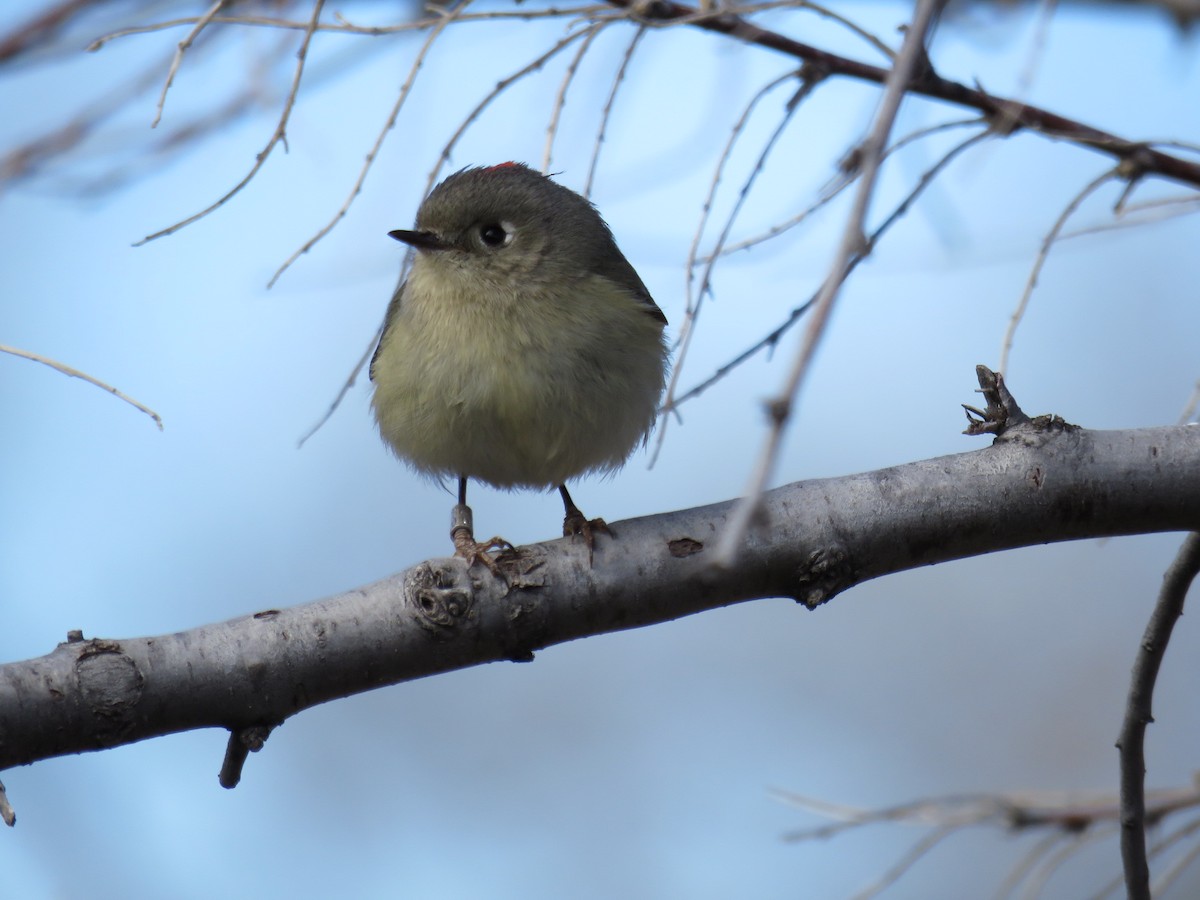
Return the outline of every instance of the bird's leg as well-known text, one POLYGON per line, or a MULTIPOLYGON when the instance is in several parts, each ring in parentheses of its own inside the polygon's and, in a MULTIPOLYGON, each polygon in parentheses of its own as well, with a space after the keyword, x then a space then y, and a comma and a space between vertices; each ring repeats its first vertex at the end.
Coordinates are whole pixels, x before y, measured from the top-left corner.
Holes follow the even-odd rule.
POLYGON ((601 518, 588 520, 574 503, 564 483, 558 488, 564 503, 565 515, 563 526, 563 536, 568 537, 582 534, 588 549, 590 565, 592 563, 594 544, 594 534, 599 533, 615 536, 605 521, 601 518))
POLYGON ((502 577, 494 559, 489 555, 489 551, 496 550, 502 551, 515 549, 509 542, 499 537, 495 537, 485 542, 476 542, 473 532, 473 514, 466 502, 467 477, 459 477, 458 500, 452 511, 452 525, 450 533, 455 549, 455 555, 466 560, 469 567, 478 561, 491 571, 493 575, 502 577))

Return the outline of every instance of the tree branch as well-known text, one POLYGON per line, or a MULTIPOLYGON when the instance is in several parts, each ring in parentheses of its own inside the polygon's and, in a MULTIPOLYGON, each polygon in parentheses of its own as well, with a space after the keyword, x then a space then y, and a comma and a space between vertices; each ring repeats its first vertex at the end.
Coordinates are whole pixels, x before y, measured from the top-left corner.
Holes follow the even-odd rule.
MULTIPOLYGON (((991 120, 995 128, 1006 133, 1024 129, 1093 149, 1116 159, 1121 163, 1121 176, 1132 181, 1153 173, 1200 189, 1200 165, 1156 149, 1144 142, 1132 141, 1032 105, 992 95, 980 87, 970 87, 941 77, 929 67, 911 82, 908 92, 979 110, 991 120)), ((696 27, 742 40, 819 66, 831 76, 845 76, 882 85, 886 83, 891 68, 875 66, 825 51, 754 24, 739 15, 717 11, 710 13, 669 0, 608 0, 611 5, 632 11, 636 20, 659 24, 688 23, 696 27)))
POLYGON ((1192 533, 1185 540, 1164 577, 1164 584, 1139 646, 1133 669, 1125 716, 1117 744, 1120 758, 1121 848, 1127 894, 1129 900, 1150 900, 1151 894, 1145 835, 1147 820, 1144 782, 1145 772, 1144 739, 1147 725, 1153 721, 1152 698, 1159 669, 1175 623, 1182 614, 1186 595, 1200 568, 1200 534, 1192 533))
MULTIPOLYGON (((1184 426, 1122 431, 1089 431, 1043 416, 1010 426, 986 449, 837 478, 794 483, 764 495, 765 526, 750 531, 733 567, 714 567, 711 545, 735 506, 728 502, 615 524, 616 539, 598 544, 593 568, 582 545, 567 539, 525 547, 499 561, 508 583, 453 558, 425 561, 384 581, 289 610, 269 609, 230 621, 151 638, 83 640, 78 633, 42 658, 0 666, 0 768, 196 728, 221 727, 236 732, 276 726, 303 709, 357 692, 486 662, 530 660, 537 649, 582 637, 657 623, 747 600, 789 596, 813 609, 855 584, 890 573, 989 552, 1056 541, 1150 532, 1200 530, 1200 429, 1184 426)), ((234 758, 226 775, 235 781, 241 762, 234 758)))

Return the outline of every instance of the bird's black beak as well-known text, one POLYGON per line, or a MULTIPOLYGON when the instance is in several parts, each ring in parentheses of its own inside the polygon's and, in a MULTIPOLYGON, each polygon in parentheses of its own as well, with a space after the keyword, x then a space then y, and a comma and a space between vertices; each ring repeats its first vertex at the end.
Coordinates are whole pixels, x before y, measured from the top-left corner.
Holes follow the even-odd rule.
POLYGON ((438 235, 432 232, 426 231, 393 230, 388 233, 389 237, 406 244, 418 250, 438 250, 443 249, 447 246, 438 235))

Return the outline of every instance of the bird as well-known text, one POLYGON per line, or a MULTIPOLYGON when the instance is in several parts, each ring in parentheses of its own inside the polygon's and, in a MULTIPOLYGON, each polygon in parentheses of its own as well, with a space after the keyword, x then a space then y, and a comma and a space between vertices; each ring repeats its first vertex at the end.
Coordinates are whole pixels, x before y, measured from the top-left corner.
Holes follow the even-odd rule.
POLYGON ((391 230, 388 235, 416 251, 408 277, 391 298, 369 371, 373 385, 372 408, 383 442, 416 472, 439 480, 458 479, 458 501, 452 513, 451 536, 456 556, 498 572, 492 553, 515 549, 502 538, 476 542, 466 489, 470 480, 502 489, 557 489, 564 504, 563 536, 583 536, 591 561, 596 533, 613 534, 602 519, 587 519, 573 501, 565 483, 587 473, 612 473, 622 466, 653 429, 668 370, 667 319, 617 245, 609 227, 588 199, 524 164, 507 162, 460 170, 437 185, 419 207, 413 230, 391 230))

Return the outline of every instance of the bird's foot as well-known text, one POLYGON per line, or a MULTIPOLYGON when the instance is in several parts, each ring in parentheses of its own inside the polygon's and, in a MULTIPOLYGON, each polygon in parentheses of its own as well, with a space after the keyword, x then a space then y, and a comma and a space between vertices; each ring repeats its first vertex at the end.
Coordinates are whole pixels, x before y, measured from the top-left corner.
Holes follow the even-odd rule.
POLYGON ((587 519, 577 507, 568 510, 563 523, 563 533, 564 537, 582 536, 587 547, 589 558, 589 566, 593 561, 595 534, 602 533, 615 538, 614 533, 603 518, 587 519))
POLYGON ((484 565, 493 575, 503 578, 495 559, 491 554, 492 551, 507 552, 516 549, 511 543, 500 537, 495 537, 483 542, 476 542, 473 532, 473 518, 470 508, 463 504, 455 505, 452 515, 452 526, 450 535, 455 548, 455 556, 464 559, 470 567, 477 563, 484 565))

